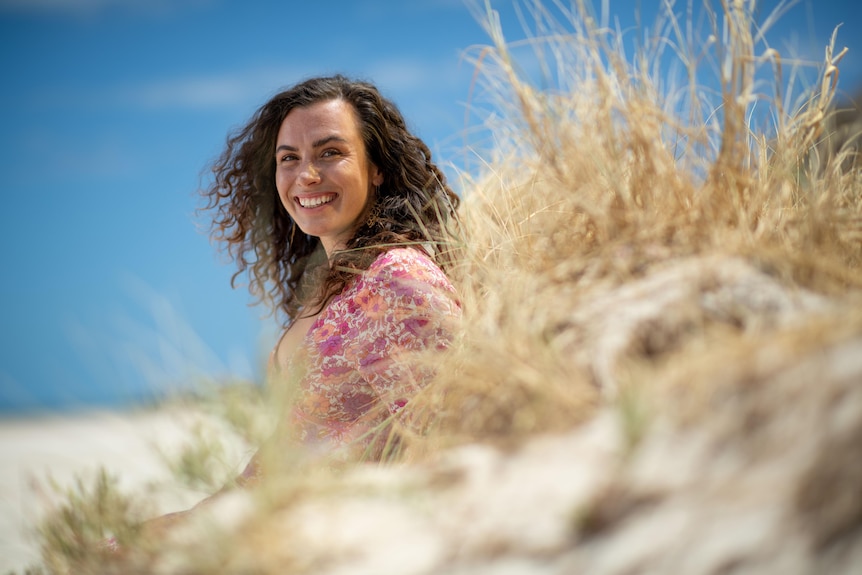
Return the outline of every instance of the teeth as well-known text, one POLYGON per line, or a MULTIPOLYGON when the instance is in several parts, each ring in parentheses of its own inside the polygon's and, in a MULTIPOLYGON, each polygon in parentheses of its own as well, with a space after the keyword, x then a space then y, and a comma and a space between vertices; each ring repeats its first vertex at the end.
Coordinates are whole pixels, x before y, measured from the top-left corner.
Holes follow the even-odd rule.
POLYGON ((335 199, 335 195, 329 195, 325 196, 321 196, 312 198, 298 198, 300 205, 305 208, 313 208, 330 202, 335 199))

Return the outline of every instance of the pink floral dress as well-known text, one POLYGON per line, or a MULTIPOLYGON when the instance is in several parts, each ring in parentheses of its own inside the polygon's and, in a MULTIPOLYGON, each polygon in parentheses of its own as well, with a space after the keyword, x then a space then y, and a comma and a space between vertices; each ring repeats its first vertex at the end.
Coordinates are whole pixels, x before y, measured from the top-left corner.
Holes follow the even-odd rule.
MULTIPOLYGON (((455 326, 460 317, 460 307, 452 284, 432 259, 421 249, 406 247, 391 249, 379 255, 369 268, 332 299, 316 319, 290 363, 281 370, 275 361, 270 362, 271 375, 283 378, 298 386, 299 393, 285 423, 291 436, 313 450, 331 452, 346 448, 352 453, 375 459, 381 456, 380 430, 433 375, 431 369, 409 359, 417 353, 444 349, 450 344, 455 326)), ((253 464, 242 476, 256 477, 259 471, 253 464)))
MULTIPOLYGON (((329 452, 345 449, 345 455, 358 453, 372 460, 381 456, 380 430, 391 416, 399 411, 415 393, 430 381, 433 371, 409 360, 414 353, 445 349, 449 345, 461 313, 453 286, 440 269, 423 250, 412 248, 394 248, 380 255, 369 268, 332 300, 316 319, 290 363, 282 370, 272 358, 270 364, 271 376, 280 376, 298 384, 299 396, 285 422, 292 435, 307 446, 329 452)), ((253 486, 262 476, 257 453, 236 481, 239 486, 253 486)), ((122 552, 115 538, 111 537, 99 543, 106 552, 122 552)), ((172 521, 186 514, 179 513, 163 516, 172 521)))

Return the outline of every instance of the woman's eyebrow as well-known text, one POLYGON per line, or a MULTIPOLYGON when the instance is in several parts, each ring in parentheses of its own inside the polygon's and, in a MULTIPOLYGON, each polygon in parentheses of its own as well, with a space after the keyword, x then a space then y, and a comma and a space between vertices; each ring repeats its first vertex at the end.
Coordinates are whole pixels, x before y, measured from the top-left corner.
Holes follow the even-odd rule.
POLYGON ((312 147, 317 148, 332 142, 347 143, 347 140, 337 135, 331 135, 320 139, 316 141, 312 144, 312 147))
MULTIPOLYGON (((315 148, 320 147, 334 141, 341 143, 347 143, 347 140, 339 136, 335 135, 330 135, 313 142, 312 147, 315 148)), ((277 153, 283 150, 295 152, 299 150, 295 147, 283 144, 276 147, 276 153, 277 153)))

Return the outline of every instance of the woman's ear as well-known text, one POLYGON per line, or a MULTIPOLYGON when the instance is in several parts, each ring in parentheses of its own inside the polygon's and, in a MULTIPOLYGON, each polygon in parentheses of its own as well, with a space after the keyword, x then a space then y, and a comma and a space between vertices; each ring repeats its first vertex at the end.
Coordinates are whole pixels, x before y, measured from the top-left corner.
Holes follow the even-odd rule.
POLYGON ((376 187, 381 186, 384 180, 382 172, 376 166, 372 166, 372 170, 371 183, 376 187))

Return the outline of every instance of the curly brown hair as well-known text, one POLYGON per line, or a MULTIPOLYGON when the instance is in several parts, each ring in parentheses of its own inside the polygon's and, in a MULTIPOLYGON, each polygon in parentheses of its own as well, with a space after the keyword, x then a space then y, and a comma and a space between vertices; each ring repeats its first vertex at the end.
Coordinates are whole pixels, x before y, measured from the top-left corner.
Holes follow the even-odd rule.
POLYGON ((431 159, 431 152, 424 142, 410 132, 399 109, 371 83, 337 75, 307 79, 275 95, 257 111, 246 125, 228 136, 225 149, 212 165, 213 183, 201 192, 206 201, 203 210, 212 213, 211 235, 239 266, 231 281, 233 287, 241 274, 248 273, 250 291, 257 303, 266 302, 289 323, 307 306, 322 307, 332 295, 339 293, 358 271, 366 270, 379 253, 395 245, 421 244, 430 248, 442 267, 447 264, 446 251, 449 224, 456 221, 459 198, 448 186, 444 175, 431 159), (301 231, 282 205, 276 187, 275 145, 278 132, 284 119, 291 110, 330 100, 342 100, 353 105, 368 158, 383 173, 383 183, 376 191, 371 214, 356 230, 344 249, 331 254, 328 266, 315 265, 313 255, 319 254, 320 240, 301 231), (309 294, 303 289, 313 269, 322 274, 313 283, 315 289, 309 294))

